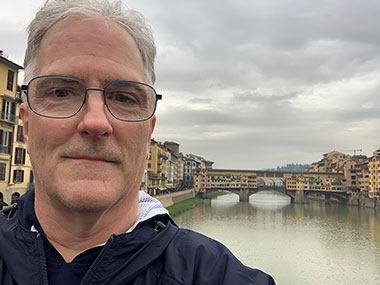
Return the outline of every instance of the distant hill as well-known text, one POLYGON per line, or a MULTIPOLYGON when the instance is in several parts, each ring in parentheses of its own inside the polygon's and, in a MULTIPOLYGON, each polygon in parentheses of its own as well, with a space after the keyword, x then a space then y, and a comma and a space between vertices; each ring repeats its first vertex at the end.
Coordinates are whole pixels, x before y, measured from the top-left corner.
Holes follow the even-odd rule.
POLYGON ((305 171, 309 166, 309 164, 305 164, 291 163, 292 164, 288 164, 285 166, 278 166, 275 168, 270 168, 265 170, 285 171, 295 171, 293 172, 301 171, 305 171))

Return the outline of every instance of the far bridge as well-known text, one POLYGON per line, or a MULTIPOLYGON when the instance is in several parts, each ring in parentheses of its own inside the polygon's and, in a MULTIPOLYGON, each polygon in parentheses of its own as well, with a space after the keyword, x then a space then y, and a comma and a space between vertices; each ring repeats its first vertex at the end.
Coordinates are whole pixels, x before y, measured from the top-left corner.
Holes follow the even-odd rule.
POLYGON ((346 192, 340 191, 332 191, 310 190, 288 190, 283 186, 278 187, 274 186, 264 186, 253 189, 241 188, 230 188, 210 189, 206 189, 206 192, 213 192, 219 190, 223 190, 231 192, 239 196, 239 201, 249 201, 249 197, 254 194, 264 191, 273 191, 278 192, 290 197, 292 203, 304 203, 306 198, 309 196, 319 196, 324 200, 328 200, 333 199, 342 203, 347 203, 348 200, 351 194, 346 192))
POLYGON ((194 176, 194 187, 197 192, 206 192, 218 190, 226 190, 238 194, 240 201, 248 201, 250 196, 261 191, 276 191, 284 194, 290 197, 292 202, 303 203, 308 195, 316 195, 327 199, 331 198, 344 203, 349 199, 350 193, 347 193, 347 188, 345 185, 345 179, 342 173, 303 172, 274 171, 270 170, 243 170, 199 169, 194 176))

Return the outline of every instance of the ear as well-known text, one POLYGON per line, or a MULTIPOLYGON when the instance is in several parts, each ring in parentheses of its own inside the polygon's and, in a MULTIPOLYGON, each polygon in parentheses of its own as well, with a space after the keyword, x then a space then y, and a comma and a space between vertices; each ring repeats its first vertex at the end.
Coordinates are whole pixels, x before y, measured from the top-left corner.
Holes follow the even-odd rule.
MULTIPOLYGON (((156 122, 156 117, 155 115, 150 119, 151 127, 150 137, 151 139, 151 136, 155 128, 156 122)), ((149 144, 150 144, 150 138, 149 140, 149 144)))
POLYGON ((29 114, 30 110, 25 103, 22 103, 20 106, 20 112, 21 118, 23 122, 23 135, 25 140, 26 146, 27 144, 28 138, 29 114))
POLYGON ((155 128, 156 122, 156 117, 155 115, 150 119, 151 127, 150 133, 149 135, 149 139, 147 143, 147 147, 146 160, 150 159, 149 158, 149 153, 151 142, 151 137, 153 132, 155 128))

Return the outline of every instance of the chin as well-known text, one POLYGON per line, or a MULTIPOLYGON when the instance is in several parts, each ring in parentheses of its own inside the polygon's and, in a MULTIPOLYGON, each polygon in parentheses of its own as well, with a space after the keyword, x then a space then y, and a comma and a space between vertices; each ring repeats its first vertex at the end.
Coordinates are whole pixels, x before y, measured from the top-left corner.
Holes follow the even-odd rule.
POLYGON ((125 200, 128 195, 128 190, 119 186, 121 185, 107 185, 98 181, 94 181, 91 183, 85 183, 75 182, 73 186, 65 187, 64 191, 57 191, 53 194, 56 201, 66 208, 74 211, 83 212, 97 212, 104 211, 111 208, 123 200, 125 200))

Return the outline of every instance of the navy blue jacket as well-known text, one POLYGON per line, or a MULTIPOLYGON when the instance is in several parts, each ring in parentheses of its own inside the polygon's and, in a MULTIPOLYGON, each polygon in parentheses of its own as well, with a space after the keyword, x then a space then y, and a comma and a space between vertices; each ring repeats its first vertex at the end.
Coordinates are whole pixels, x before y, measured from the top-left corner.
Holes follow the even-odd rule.
MULTIPOLYGON (((227 248, 218 242, 193 231, 179 228, 173 224, 167 215, 160 215, 139 224, 132 232, 119 235, 111 236, 90 267, 80 284, 219 284, 275 284, 272 278, 261 271, 244 266, 227 248)), ((31 191, 19 199, 19 204, 0 212, 0 284, 4 285, 13 284, 48 284, 47 269, 43 239, 40 233, 31 231, 27 221, 23 215, 23 200, 33 198, 34 192, 31 191)))

